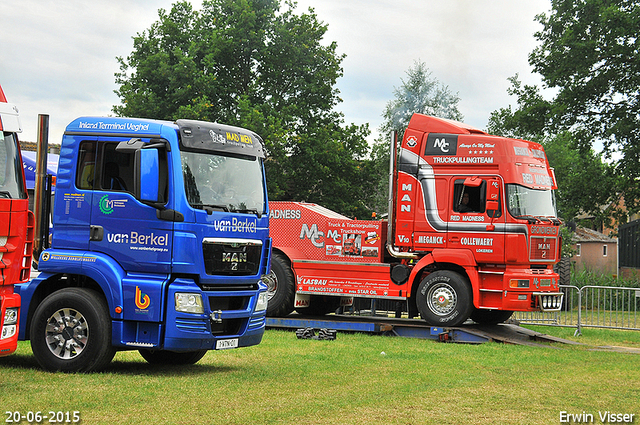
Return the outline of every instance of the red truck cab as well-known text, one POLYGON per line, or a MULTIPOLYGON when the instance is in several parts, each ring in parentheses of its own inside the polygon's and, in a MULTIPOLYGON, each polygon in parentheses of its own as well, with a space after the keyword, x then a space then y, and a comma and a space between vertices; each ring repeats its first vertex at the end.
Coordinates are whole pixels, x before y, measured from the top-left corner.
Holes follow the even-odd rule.
POLYGON ((562 302, 558 276, 552 269, 560 254, 560 221, 556 216, 554 193, 556 183, 542 146, 532 142, 493 136, 460 123, 414 113, 398 150, 394 140, 390 179, 390 212, 388 221, 359 221, 340 216, 317 205, 298 203, 272 203, 271 232, 273 243, 270 313, 281 314, 295 310, 319 313, 331 311, 337 304, 336 299, 351 297, 378 298, 408 301, 409 311, 418 311, 425 321, 435 326, 457 326, 470 318, 479 323, 496 323, 508 319, 514 311, 559 310, 562 302))
POLYGON ((0 86, 0 356, 7 356, 17 349, 18 328, 20 315, 20 296, 14 292, 14 284, 27 282, 30 276, 34 221, 33 215, 28 209, 28 199, 20 150, 17 134, 21 129, 17 108, 8 102, 0 86))

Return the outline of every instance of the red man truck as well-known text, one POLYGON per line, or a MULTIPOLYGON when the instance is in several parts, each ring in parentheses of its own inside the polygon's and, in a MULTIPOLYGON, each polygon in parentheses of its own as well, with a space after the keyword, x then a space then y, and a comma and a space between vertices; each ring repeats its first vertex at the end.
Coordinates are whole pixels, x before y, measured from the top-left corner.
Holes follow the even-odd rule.
POLYGON ((295 310, 301 313, 326 314, 355 297, 408 301, 409 316, 419 315, 429 324, 437 326, 458 326, 470 318, 479 323, 498 323, 507 320, 514 311, 560 310, 562 302, 558 275, 552 270, 560 255, 560 221, 556 216, 554 192, 556 182, 541 145, 532 142, 493 136, 458 122, 415 114, 405 132, 399 150, 393 137, 390 170, 390 212, 388 221, 353 220, 317 205, 297 202, 270 202, 270 227, 273 240, 272 268, 267 280, 270 297, 267 314, 285 315, 295 310))
POLYGON ((7 102, 4 92, 0 86, 0 328, 0 356, 5 356, 15 352, 17 344, 20 309, 20 296, 14 292, 14 284, 28 282, 30 275, 34 220, 33 215, 28 209, 28 197, 17 134, 21 129, 17 108, 7 102))

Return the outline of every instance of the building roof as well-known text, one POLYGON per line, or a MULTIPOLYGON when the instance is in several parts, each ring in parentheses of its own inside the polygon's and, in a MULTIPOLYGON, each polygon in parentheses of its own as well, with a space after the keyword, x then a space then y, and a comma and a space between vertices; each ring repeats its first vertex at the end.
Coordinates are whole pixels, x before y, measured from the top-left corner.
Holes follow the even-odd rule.
POLYGON ((583 227, 578 226, 575 231, 573 235, 573 241, 577 243, 590 242, 615 243, 617 242, 617 239, 609 237, 599 232, 583 227))

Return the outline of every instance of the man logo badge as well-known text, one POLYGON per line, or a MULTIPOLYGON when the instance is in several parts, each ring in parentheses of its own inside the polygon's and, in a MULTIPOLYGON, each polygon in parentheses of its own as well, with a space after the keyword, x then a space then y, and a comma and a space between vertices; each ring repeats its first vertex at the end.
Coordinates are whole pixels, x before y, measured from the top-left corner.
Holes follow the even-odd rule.
POLYGON ((247 262, 247 253, 226 253, 226 252, 222 254, 222 263, 230 263, 231 270, 238 270, 238 264, 247 262))

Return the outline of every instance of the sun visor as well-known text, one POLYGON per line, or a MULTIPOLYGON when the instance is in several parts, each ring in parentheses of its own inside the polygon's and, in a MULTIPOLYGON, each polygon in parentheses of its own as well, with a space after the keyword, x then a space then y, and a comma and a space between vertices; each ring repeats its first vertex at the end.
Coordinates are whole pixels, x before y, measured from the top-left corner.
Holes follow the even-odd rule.
POLYGON ((265 156, 262 140, 258 135, 248 130, 242 128, 220 124, 193 120, 181 120, 176 121, 180 131, 180 142, 182 146, 188 150, 212 151, 250 156, 264 158, 265 156))
POLYGON ((0 102, 0 130, 8 132, 14 132, 18 133, 23 131, 22 130, 17 108, 14 104, 0 102))

